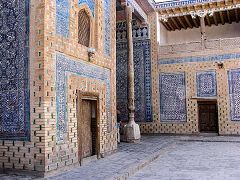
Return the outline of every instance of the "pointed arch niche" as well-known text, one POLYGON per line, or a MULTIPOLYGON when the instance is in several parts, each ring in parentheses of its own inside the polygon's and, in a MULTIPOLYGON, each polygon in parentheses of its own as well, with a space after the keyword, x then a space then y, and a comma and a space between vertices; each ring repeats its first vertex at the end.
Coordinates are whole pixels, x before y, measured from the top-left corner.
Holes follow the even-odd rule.
POLYGON ((79 5, 77 17, 77 31, 78 43, 86 47, 91 47, 96 48, 95 45, 95 41, 94 37, 95 31, 95 19, 91 9, 89 8, 87 4, 83 3, 85 4, 79 5))

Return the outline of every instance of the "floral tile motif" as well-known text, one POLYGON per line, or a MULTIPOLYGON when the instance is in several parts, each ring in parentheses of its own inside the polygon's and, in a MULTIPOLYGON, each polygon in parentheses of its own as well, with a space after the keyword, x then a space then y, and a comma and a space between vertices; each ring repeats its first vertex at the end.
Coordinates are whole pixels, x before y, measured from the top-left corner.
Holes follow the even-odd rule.
MULTIPOLYGON (((152 117, 151 86, 151 68, 150 41, 147 40, 143 41, 139 41, 134 43, 134 57, 135 79, 135 120, 139 122, 152 121, 152 117)), ((128 110, 127 106, 128 102, 127 91, 128 91, 127 86, 128 81, 127 78, 127 43, 118 43, 117 46, 117 109, 122 113, 118 116, 122 120, 128 120, 128 110)))
POLYGON ((29 81, 28 77, 29 59, 29 0, 1 0, 0 3, 0 73, 0 138, 5 139, 28 140, 30 131, 29 104, 29 81))
POLYGON ((104 0, 103 3, 103 7, 104 21, 103 25, 104 25, 104 53, 109 56, 110 56, 111 52, 111 0, 104 0))
POLYGON ((231 120, 234 121, 240 121, 240 69, 236 69, 228 71, 228 78, 229 92, 230 108, 230 112, 231 120))
POLYGON ((57 34, 62 36, 66 38, 69 37, 70 19, 70 0, 56 0, 56 32, 57 34))
POLYGON ((105 83, 107 88, 106 97, 106 108, 108 123, 108 127, 110 130, 112 126, 111 109, 111 95, 110 74, 110 70, 105 68, 104 68, 91 64, 81 61, 76 61, 62 54, 57 54, 56 59, 56 93, 57 115, 57 140, 58 142, 63 140, 63 136, 67 131, 68 120, 67 113, 67 78, 68 78, 67 74, 69 73, 73 73, 79 76, 99 80, 105 83))
POLYGON ((160 73, 159 79, 160 99, 160 120, 163 122, 186 122, 187 117, 186 102, 186 91, 185 78, 185 74, 183 73, 160 73))
POLYGON ((206 71, 202 72, 197 72, 196 76, 197 84, 197 96, 200 97, 213 97, 217 95, 217 87, 216 76, 216 72, 214 71, 206 71))

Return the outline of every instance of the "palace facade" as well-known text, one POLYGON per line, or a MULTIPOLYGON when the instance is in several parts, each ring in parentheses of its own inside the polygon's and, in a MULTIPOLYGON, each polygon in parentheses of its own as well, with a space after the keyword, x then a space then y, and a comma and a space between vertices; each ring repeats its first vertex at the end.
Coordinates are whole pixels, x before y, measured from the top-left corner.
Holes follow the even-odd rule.
MULTIPOLYGON (((101 158, 117 150, 117 111, 119 121, 137 123, 135 130, 139 127, 141 132, 146 134, 159 133, 182 134, 216 133, 222 135, 240 135, 240 0, 221 1, 209 0, 188 0, 157 2, 150 0, 15 0, 0 0, 0 7, 0 171, 29 172, 34 173, 39 176, 43 176, 75 166, 84 164, 86 158, 101 158)), ((125 134, 127 140, 138 140, 139 136, 125 134)))

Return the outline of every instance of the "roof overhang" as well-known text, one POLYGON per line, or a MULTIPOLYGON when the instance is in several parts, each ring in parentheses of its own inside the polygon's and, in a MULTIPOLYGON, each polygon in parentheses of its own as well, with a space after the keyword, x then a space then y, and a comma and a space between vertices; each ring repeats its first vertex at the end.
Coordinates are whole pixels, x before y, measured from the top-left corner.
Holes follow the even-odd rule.
POLYGON ((201 1, 197 0, 189 0, 192 2, 187 3, 186 1, 179 1, 180 5, 175 7, 176 4, 166 5, 168 6, 162 6, 166 8, 158 8, 157 10, 159 14, 159 18, 163 25, 169 30, 183 29, 189 28, 198 27, 200 26, 199 17, 203 14, 205 14, 205 24, 210 26, 213 24, 217 25, 222 24, 235 22, 239 22, 240 15, 239 11, 240 5, 240 0, 234 0, 212 1, 208 1, 202 0, 206 3, 195 3, 201 1), (186 4, 181 4, 181 2, 186 3, 186 4))
POLYGON ((154 11, 154 5, 152 1, 153 0, 143 0, 145 1, 141 0, 120 0, 121 7, 122 6, 130 5, 133 8, 134 12, 133 12, 136 17, 143 22, 147 22, 147 14, 150 12, 154 11))

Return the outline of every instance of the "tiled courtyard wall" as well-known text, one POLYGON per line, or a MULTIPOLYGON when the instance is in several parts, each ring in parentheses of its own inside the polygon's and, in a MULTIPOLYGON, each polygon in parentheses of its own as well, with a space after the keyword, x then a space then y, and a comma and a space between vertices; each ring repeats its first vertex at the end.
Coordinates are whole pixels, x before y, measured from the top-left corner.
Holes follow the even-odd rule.
POLYGON ((100 152, 103 154, 112 152, 117 148, 115 123, 116 125, 116 115, 115 88, 116 84, 115 79, 115 38, 114 26, 115 18, 115 2, 110 0, 106 2, 99 0, 92 4, 92 1, 77 1, 79 0, 69 1, 68 5, 65 4, 60 10, 64 12, 58 12, 58 4, 60 7, 62 2, 57 0, 55 5, 52 1, 46 2, 46 20, 47 24, 45 29, 47 40, 45 47, 48 51, 44 60, 49 62, 46 69, 49 73, 48 77, 53 79, 51 83, 55 90, 52 94, 48 94, 53 98, 46 98, 46 104, 50 105, 51 99, 54 98, 53 108, 51 112, 47 113, 50 118, 52 113, 54 118, 49 124, 50 127, 57 127, 52 132, 54 139, 49 138, 47 142, 53 145, 46 147, 46 154, 48 158, 46 161, 46 171, 54 170, 78 163, 78 152, 76 98, 76 91, 79 90, 83 92, 95 92, 99 93, 100 103, 100 152), (88 60, 88 48, 78 44, 78 11, 82 8, 90 9, 93 23, 91 31, 91 41, 90 46, 96 49, 96 54, 94 59, 90 63, 88 60), (69 26, 63 26, 58 22, 58 18, 66 23, 69 21, 69 26), (105 14, 106 7, 109 15, 105 14), (105 26, 112 26, 107 29, 107 33, 105 26), (69 8, 65 12, 64 8, 69 8), (63 111, 67 108, 67 112, 63 111))
POLYGON ((112 152, 117 149, 116 134, 116 77, 115 73, 116 69, 115 36, 115 1, 111 0, 106 2, 102 0, 96 0, 94 6, 88 1, 75 0, 67 1, 51 0, 41 1, 31 0, 31 2, 25 0, 26 4, 29 2, 30 21, 29 24, 30 28, 29 59, 29 87, 28 89, 30 101, 29 111, 30 117, 26 123, 30 124, 28 139, 19 139, 18 137, 8 138, 1 137, 0 144, 0 169, 5 170, 9 169, 34 171, 42 175, 47 172, 51 172, 55 170, 60 170, 69 166, 78 164, 78 147, 77 132, 76 91, 91 92, 99 93, 100 103, 100 150, 102 154, 107 154, 112 152), (88 48, 78 44, 78 13, 81 8, 86 8, 92 15, 91 47, 96 49, 95 57, 89 63, 88 52, 88 48), (58 12, 59 6, 62 12, 58 12))
MULTIPOLYGON (((18 117, 12 117, 8 116, 8 121, 11 122, 17 126, 24 126, 24 131, 28 131, 24 138, 21 137, 22 135, 17 134, 7 137, 2 134, 0 142, 0 169, 3 170, 12 169, 16 172, 18 170, 26 170, 42 172, 44 171, 45 161, 45 132, 44 105, 43 101, 44 95, 44 51, 44 5, 43 1, 39 1, 31 0, 31 5, 29 0, 23 1, 2 1, 0 4, 4 6, 5 10, 1 9, 1 13, 5 13, 9 18, 4 18, 4 22, 8 21, 3 28, 7 29, 13 27, 17 33, 13 36, 8 36, 13 38, 17 46, 10 46, 8 49, 9 52, 20 52, 20 56, 15 56, 17 62, 21 62, 22 57, 26 58, 24 66, 18 66, 17 73, 22 73, 24 72, 29 79, 24 78, 24 85, 27 95, 25 96, 27 103, 23 105, 19 100, 17 104, 19 106, 14 111, 19 112, 20 118, 23 112, 19 108, 23 106, 28 110, 23 113, 27 114, 22 122, 18 117), (16 19, 9 17, 10 14, 15 15, 16 19), (13 25, 14 22, 18 22, 14 26, 13 25), (21 53, 25 54, 21 57, 21 53), (24 49, 23 53, 21 49, 24 49)), ((1 105, 1 109, 6 113, 9 113, 7 107, 1 105)), ((3 41, 2 45, 7 45, 7 41, 3 41)), ((7 100, 13 105, 12 99, 7 100)), ((4 129, 3 124, 1 124, 1 128, 4 129)), ((7 61, 2 59, 2 63, 7 61)), ((1 99, 1 103, 4 103, 3 99, 1 99)), ((8 123, 7 127, 12 127, 8 123)), ((19 74, 18 78, 23 76, 19 74)), ((15 85, 19 85, 17 82, 15 85)), ((9 115, 13 114, 15 113, 11 113, 9 115)))
MULTIPOLYGON (((226 135, 236 135, 240 134, 240 128, 238 102, 239 101, 238 86, 240 63, 240 52, 239 48, 230 48, 227 50, 209 50, 196 53, 185 53, 174 55, 168 55, 162 56, 158 55, 158 45, 156 31, 156 25, 152 22, 151 27, 152 62, 152 80, 153 122, 145 123, 140 123, 141 133, 160 133, 183 134, 195 134, 199 133, 198 120, 198 98, 204 97, 209 99, 214 98, 217 100, 218 110, 218 114, 219 134, 226 135), (174 100, 178 103, 172 103, 165 99, 168 96, 174 95, 175 90, 172 89, 177 89, 177 94, 174 100), (207 80, 209 82, 207 87, 204 87, 204 83, 200 81, 201 77, 206 83, 207 80), (217 61, 223 63, 223 68, 219 68, 217 61), (174 87, 169 86, 168 82, 170 80, 174 87), (228 79, 232 74, 232 80, 228 79), (167 112, 162 109, 170 109, 167 112), (178 107, 173 105, 179 104, 178 107)), ((157 21, 155 14, 150 15, 151 22, 157 21)))

